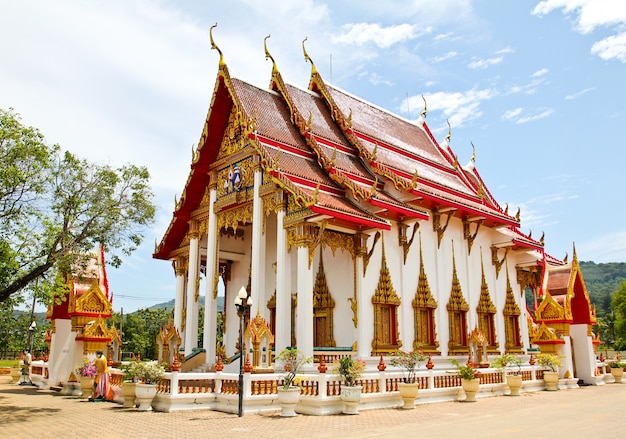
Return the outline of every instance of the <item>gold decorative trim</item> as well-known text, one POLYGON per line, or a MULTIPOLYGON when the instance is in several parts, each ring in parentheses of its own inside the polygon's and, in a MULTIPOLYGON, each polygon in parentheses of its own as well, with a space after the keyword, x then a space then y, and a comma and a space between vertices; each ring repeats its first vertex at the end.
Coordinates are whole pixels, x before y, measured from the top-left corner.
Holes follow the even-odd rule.
POLYGON ((432 354, 439 354, 438 348, 440 343, 437 341, 436 322, 434 311, 437 309, 438 305, 431 292, 424 266, 421 237, 420 233, 419 245, 420 267, 418 283, 417 289, 412 303, 414 318, 414 337, 413 348, 416 349, 421 347, 423 351, 432 354))
POLYGON ((463 296, 462 290, 458 278, 454 253, 454 242, 452 242, 453 275, 451 291, 449 300, 446 306, 448 312, 449 328, 448 354, 452 354, 467 353, 469 348, 467 344, 467 314, 469 307, 463 296))
POLYGON ((240 225, 250 223, 253 221, 253 205, 249 203, 228 210, 222 211, 216 214, 217 220, 217 230, 232 228, 235 233, 240 225))
POLYGON ((374 338, 371 343, 372 347, 372 355, 394 352, 402 346, 402 342, 400 338, 398 322, 398 310, 401 300, 398 296, 393 286, 391 277, 386 259, 384 240, 382 246, 382 257, 378 283, 375 293, 371 299, 374 309, 374 338), (386 319, 382 314, 387 314, 386 319))
POLYGON ((433 224, 433 231, 437 233, 438 243, 438 249, 440 246, 442 239, 451 219, 455 212, 455 210, 450 210, 447 215, 447 218, 444 226, 441 225, 441 213, 438 209, 432 210, 433 224))
POLYGON ((403 250, 403 263, 406 264, 407 257, 413 242, 416 233, 420 226, 419 222, 416 221, 413 226, 413 229, 410 240, 407 240, 407 230, 409 226, 402 222, 398 222, 398 234, 399 244, 403 250))
POLYGON ((480 219, 476 221, 476 228, 473 234, 470 231, 470 226, 472 222, 465 217, 463 217, 462 221, 463 227, 463 231, 464 239, 466 239, 468 243, 468 255, 470 255, 474 241, 477 235, 480 228, 484 221, 484 219, 480 219))
POLYGON ((335 302, 328 287, 326 276, 324 269, 323 256, 323 251, 320 251, 320 257, 319 264, 313 291, 313 309, 315 346, 320 347, 335 347, 336 343, 334 339, 334 316, 333 311, 335 306, 335 302), (325 340, 320 340, 318 337, 319 332, 318 323, 323 324, 323 333, 325 336, 325 340))
MULTIPOLYGON (((492 263, 496 269, 496 279, 498 279, 501 268, 506 259, 509 249, 509 247, 506 247, 505 250, 504 255, 501 260, 498 258, 498 254, 499 248, 491 245, 491 249, 492 263)), ((507 280, 508 278, 508 272, 507 274, 507 280)))

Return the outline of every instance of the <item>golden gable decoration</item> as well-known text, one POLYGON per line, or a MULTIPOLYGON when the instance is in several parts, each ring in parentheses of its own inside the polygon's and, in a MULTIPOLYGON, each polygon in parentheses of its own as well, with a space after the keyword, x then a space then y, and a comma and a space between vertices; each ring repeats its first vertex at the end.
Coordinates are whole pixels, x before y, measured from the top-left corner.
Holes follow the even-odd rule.
POLYGON ((377 288, 371 300, 374 308, 374 338, 372 341, 372 355, 376 355, 394 352, 402 346, 398 330, 398 308, 401 302, 393 286, 386 260, 385 248, 383 239, 382 250, 382 257, 380 273, 377 288))
POLYGON ((537 322, 552 321, 563 321, 566 319, 565 312, 564 308, 558 303, 556 301, 549 292, 546 292, 543 301, 537 309, 535 314, 537 322))

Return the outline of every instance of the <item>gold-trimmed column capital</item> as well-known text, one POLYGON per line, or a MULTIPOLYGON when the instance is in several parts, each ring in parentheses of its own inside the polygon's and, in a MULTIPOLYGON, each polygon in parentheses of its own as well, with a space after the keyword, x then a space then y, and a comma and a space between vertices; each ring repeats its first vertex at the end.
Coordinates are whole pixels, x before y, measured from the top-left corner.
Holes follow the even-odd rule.
POLYGON ((198 239, 199 235, 200 227, 200 223, 196 220, 191 220, 187 223, 189 224, 188 235, 190 239, 198 239))

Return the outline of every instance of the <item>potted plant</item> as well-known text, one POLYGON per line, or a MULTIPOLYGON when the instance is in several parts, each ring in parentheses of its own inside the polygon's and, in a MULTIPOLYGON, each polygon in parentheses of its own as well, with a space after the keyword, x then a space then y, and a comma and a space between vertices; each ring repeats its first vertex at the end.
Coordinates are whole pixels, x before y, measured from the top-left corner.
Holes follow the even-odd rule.
POLYGON ((515 355, 510 353, 506 353, 501 356, 496 358, 493 362, 493 366, 498 369, 503 370, 506 378, 506 382, 510 390, 509 396, 520 396, 519 392, 522 386, 522 380, 521 369, 522 359, 515 355))
POLYGON ((345 402, 344 414, 358 414, 358 406, 361 395, 362 386, 357 385, 357 381, 360 377, 365 369, 365 362, 358 359, 354 359, 350 356, 344 356, 335 365, 333 369, 334 373, 338 374, 344 383, 341 387, 341 399, 345 402))
POLYGON ((132 363, 121 364, 120 369, 123 373, 123 379, 121 387, 124 401, 122 407, 127 408, 135 407, 135 389, 136 387, 135 378, 130 369, 132 365, 132 363))
POLYGON ((298 378, 295 376, 300 373, 303 366, 308 363, 312 362, 312 357, 308 357, 298 349, 289 347, 282 350, 275 358, 276 362, 283 365, 285 372, 283 376, 283 385, 277 389, 279 403, 281 404, 281 417, 288 417, 296 416, 295 407, 299 400, 300 392, 300 388, 297 384, 298 378))
POLYGON ((615 380, 615 383, 622 383, 622 381, 624 373, 624 368, 626 367, 626 363, 621 361, 620 359, 616 359, 614 360, 609 362, 608 365, 611 369, 611 373, 615 380))
POLYGON ((456 359, 452 359, 451 362, 457 369, 457 373, 462 381, 462 387, 466 395, 465 402, 476 402, 475 396, 479 389, 480 381, 478 378, 480 373, 473 364, 469 363, 462 365, 456 359))
POLYGON ((92 397, 91 396, 94 389, 94 380, 97 373, 97 370, 93 362, 92 362, 87 358, 83 356, 82 364, 75 369, 75 374, 80 380, 80 387, 82 392, 82 396, 92 397))
POLYGON ((414 409, 415 398, 418 396, 419 384, 416 379, 416 369, 427 359, 421 348, 410 351, 405 351, 399 350, 394 353, 390 361, 391 365, 401 368, 403 376, 403 382, 398 384, 398 388, 400 395, 404 402, 403 409, 414 409))
POLYGON ((546 386, 546 390, 551 391, 556 391, 559 378, 558 369, 561 365, 560 359, 558 355, 550 353, 538 353, 535 358, 537 363, 544 368, 549 369, 549 371, 544 371, 543 375, 546 386))
POLYGON ((131 375, 136 383, 135 388, 135 403, 139 411, 148 411, 152 410, 151 404, 156 394, 156 385, 164 375, 165 369, 156 361, 150 361, 146 362, 138 361, 132 363, 129 369, 129 375, 131 375))

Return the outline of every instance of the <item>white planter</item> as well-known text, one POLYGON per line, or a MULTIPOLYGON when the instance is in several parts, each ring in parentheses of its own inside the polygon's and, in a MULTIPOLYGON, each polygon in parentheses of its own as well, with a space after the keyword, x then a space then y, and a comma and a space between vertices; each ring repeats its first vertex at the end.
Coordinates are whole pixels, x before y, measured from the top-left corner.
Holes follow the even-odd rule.
POLYGON ((520 396, 520 390, 523 384, 522 377, 522 375, 507 375, 506 379, 508 387, 509 387, 510 391, 509 396, 520 396))
POLYGON ((156 384, 143 384, 137 383, 135 387, 135 403, 139 411, 152 411, 152 402, 155 396, 157 391, 156 384))
POLYGON ((135 397, 136 399, 135 393, 136 383, 132 382, 124 381, 121 387, 124 400, 123 407, 126 408, 130 408, 135 407, 135 397))
POLYGON ((341 392, 340 396, 345 405, 343 412, 345 414, 358 414, 358 407, 361 397, 362 386, 347 386, 343 385, 341 388, 341 392))
POLYGON ((546 390, 549 391, 557 391, 558 389, 557 387, 559 379, 559 374, 556 372, 548 371, 544 371, 543 377, 546 385, 546 390))
POLYGON ((291 387, 287 389, 281 388, 277 389, 278 396, 278 400, 281 405, 281 417, 292 417, 297 415, 295 408, 300 398, 300 387, 291 387))
POLYGON ((80 383, 81 395, 88 398, 92 396, 92 394, 94 387, 94 378, 92 377, 80 377, 80 383))
POLYGON ((622 383, 622 381, 624 373, 624 369, 622 368, 611 368, 611 373, 615 380, 614 383, 622 383))
POLYGON ((470 380, 462 379, 462 387, 466 395, 464 402, 476 402, 476 394, 479 390, 480 380, 476 379, 470 380))
POLYGON ((415 406, 415 399, 417 398, 419 387, 419 383, 405 383, 401 382, 397 384, 400 395, 403 400, 404 404, 402 407, 404 409, 413 409, 415 406))

